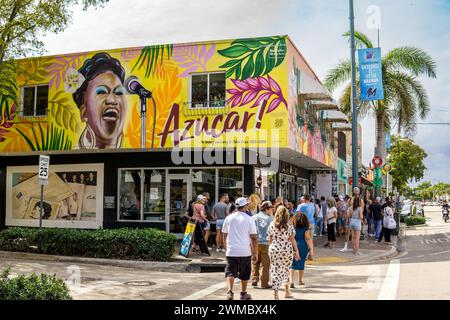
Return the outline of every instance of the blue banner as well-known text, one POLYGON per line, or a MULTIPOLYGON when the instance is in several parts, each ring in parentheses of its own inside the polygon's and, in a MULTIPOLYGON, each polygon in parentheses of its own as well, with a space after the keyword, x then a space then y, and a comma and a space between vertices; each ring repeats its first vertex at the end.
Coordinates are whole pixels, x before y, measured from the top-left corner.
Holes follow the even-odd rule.
POLYGON ((386 138, 386 148, 389 149, 391 148, 391 136, 390 131, 391 130, 387 131, 386 138))
POLYGON ((381 55, 381 48, 368 48, 366 49, 359 49, 358 52, 359 69, 360 77, 360 89, 361 93, 360 100, 366 101, 379 100, 384 100, 384 94, 382 80, 381 55))

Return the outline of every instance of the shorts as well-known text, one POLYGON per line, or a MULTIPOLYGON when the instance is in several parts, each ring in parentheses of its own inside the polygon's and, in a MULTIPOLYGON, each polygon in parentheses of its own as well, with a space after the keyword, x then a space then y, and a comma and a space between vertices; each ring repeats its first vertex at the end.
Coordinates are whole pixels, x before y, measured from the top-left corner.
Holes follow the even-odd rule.
POLYGON ((350 228, 355 231, 361 231, 362 227, 361 221, 360 219, 356 219, 352 218, 350 221, 350 228))
POLYGON ((247 281, 250 280, 251 274, 251 256, 247 257, 226 257, 227 263, 225 271, 225 277, 228 278, 228 277, 237 278, 243 281, 247 281))
POLYGON ((221 232, 225 219, 218 219, 220 220, 216 220, 216 230, 220 230, 221 232))
POLYGON ((205 222, 199 222, 199 224, 202 230, 206 230, 207 224, 206 220, 205 222))
POLYGON ((207 221, 205 223, 205 227, 202 229, 206 230, 210 230, 210 226, 211 228, 210 223, 211 222, 207 221))

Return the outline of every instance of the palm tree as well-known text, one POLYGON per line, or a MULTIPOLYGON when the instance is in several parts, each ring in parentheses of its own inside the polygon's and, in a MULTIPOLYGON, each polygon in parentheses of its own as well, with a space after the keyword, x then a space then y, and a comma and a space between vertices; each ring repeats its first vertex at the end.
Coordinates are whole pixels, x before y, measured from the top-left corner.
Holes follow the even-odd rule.
MULTIPOLYGON (((386 158, 386 131, 391 127, 391 123, 397 123, 399 136, 402 132, 407 135, 415 134, 417 116, 424 120, 429 110, 429 103, 427 93, 421 83, 417 80, 417 76, 424 75, 432 78, 436 78, 436 63, 424 50, 409 46, 403 46, 391 50, 382 57, 382 73, 384 92, 384 100, 376 101, 356 101, 358 108, 359 115, 364 118, 368 113, 373 112, 376 120, 376 144, 375 155, 386 158)), ((325 79, 325 84, 329 90, 333 91, 342 85, 347 84, 339 100, 339 103, 344 113, 351 115, 351 81, 351 60, 347 59, 341 61, 329 71, 325 79)), ((367 36, 360 32, 355 32, 355 41, 357 48, 373 48, 373 44, 367 36)), ((344 36, 349 38, 350 34, 348 31, 344 36)), ((357 87, 359 92, 359 79, 357 87)))

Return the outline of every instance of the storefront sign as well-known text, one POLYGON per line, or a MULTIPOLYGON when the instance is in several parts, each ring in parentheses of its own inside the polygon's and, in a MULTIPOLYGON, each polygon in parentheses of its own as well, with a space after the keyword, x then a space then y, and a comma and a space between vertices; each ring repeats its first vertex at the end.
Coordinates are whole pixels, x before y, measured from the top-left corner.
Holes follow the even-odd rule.
POLYGON ((365 49, 359 49, 358 52, 359 67, 360 79, 360 88, 361 94, 360 98, 362 101, 383 100, 384 96, 382 80, 381 53, 381 48, 367 48, 365 49))
POLYGON ((338 173, 334 172, 332 174, 332 196, 337 195, 338 191, 338 181, 337 174, 338 173))

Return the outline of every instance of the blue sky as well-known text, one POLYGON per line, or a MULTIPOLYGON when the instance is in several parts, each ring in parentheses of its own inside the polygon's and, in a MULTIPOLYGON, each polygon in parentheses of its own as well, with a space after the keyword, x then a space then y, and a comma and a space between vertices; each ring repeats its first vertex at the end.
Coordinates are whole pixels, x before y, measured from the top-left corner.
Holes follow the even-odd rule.
MULTIPOLYGON (((91 9, 86 12, 76 8, 71 28, 60 34, 48 36, 45 40, 49 55, 53 54, 153 44, 283 34, 289 35, 321 79, 338 60, 349 56, 348 44, 341 34, 348 30, 348 0, 232 0, 222 1, 200 0, 151 0, 112 0, 104 9, 91 9)), ((355 28, 365 33, 376 43, 377 30, 369 28, 367 22, 374 18, 366 12, 370 6, 377 6, 380 11, 381 35, 380 40, 383 53, 395 47, 406 45, 416 46, 428 52, 437 62, 437 79, 420 78, 428 92, 431 108, 429 115, 423 122, 450 122, 450 31, 450 0, 415 0, 375 1, 355 0, 355 28)), ((436 183, 440 181, 450 182, 450 126, 419 126, 414 140, 428 152, 426 179, 436 183)), ((363 161, 367 166, 373 155, 375 136, 373 118, 369 117, 361 121, 363 128, 363 161)), ((338 99, 339 89, 334 95, 338 99)))

